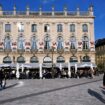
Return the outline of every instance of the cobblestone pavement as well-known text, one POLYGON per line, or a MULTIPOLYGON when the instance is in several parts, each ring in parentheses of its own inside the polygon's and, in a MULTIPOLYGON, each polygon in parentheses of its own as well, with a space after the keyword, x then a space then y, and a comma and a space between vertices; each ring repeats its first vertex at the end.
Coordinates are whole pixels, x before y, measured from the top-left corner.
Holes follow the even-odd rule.
POLYGON ((100 88, 101 85, 102 87, 102 79, 103 75, 99 75, 101 76, 97 76, 93 79, 81 78, 83 79, 44 79, 38 80, 34 79, 28 80, 8 80, 6 89, 2 90, 0 90, 0 105, 105 105, 105 89, 100 88))

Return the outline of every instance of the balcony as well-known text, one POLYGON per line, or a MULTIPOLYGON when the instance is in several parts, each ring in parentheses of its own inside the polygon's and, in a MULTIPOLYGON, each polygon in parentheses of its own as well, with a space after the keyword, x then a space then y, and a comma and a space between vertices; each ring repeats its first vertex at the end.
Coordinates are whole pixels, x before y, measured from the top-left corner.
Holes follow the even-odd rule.
POLYGON ((89 52, 90 51, 89 47, 88 49, 82 49, 83 52, 89 52))
POLYGON ((31 17, 36 16, 36 17, 40 15, 40 12, 42 17, 44 16, 45 17, 54 17, 55 16, 56 17, 65 17, 63 16, 72 17, 78 17, 76 16, 84 17, 88 17, 89 16, 90 17, 91 16, 89 11, 79 11, 79 14, 77 14, 77 11, 67 11, 67 12, 66 16, 64 11, 54 11, 54 13, 53 11, 54 15, 52 13, 52 11, 29 11, 27 14, 27 11, 3 11, 1 15, 2 16, 10 17, 13 16, 11 17, 16 16, 22 17, 20 16, 26 16, 31 17))

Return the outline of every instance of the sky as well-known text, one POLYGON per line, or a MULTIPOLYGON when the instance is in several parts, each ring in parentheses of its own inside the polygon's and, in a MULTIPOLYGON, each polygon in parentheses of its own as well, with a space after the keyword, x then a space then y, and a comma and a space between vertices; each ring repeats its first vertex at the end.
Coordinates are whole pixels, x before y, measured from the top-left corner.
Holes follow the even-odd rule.
POLYGON ((26 10, 26 6, 28 5, 30 6, 30 10, 34 11, 38 11, 38 9, 41 5, 43 9, 43 11, 51 11, 51 6, 53 5, 55 6, 55 10, 58 11, 62 11, 65 4, 67 6, 69 11, 75 11, 77 7, 80 7, 80 10, 83 11, 87 11, 90 4, 93 4, 94 8, 95 22, 95 37, 96 41, 98 39, 105 38, 105 0, 0 0, 0 4, 4 7, 3 8, 4 11, 13 10, 14 3, 16 5, 17 9, 17 10, 21 10, 22 11, 26 10))

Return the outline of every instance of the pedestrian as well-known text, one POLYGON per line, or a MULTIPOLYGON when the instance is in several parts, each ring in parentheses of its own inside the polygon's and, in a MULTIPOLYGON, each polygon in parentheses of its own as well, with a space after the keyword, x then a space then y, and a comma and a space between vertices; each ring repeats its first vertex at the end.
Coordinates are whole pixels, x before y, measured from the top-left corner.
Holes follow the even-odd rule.
POLYGON ((3 72, 1 68, 0 73, 0 85, 2 89, 3 77, 3 72))
POLYGON ((103 81, 103 87, 105 90, 105 72, 104 70, 103 81))
POLYGON ((5 88, 6 84, 6 76, 2 69, 0 71, 0 85, 2 89, 5 88))

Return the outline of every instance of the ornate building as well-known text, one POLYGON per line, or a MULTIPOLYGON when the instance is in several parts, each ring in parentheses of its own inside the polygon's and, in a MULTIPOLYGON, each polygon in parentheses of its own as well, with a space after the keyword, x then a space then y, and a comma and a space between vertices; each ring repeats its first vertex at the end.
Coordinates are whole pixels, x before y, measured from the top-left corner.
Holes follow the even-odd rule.
POLYGON ((96 50, 96 64, 98 65, 99 69, 104 70, 105 70, 105 38, 101 39, 100 39, 96 41, 96 46, 95 44, 96 50))
POLYGON ((14 6, 13 11, 4 11, 2 10, 2 6, 0 6, 0 60, 0 64, 5 63, 9 63, 13 64, 20 63, 31 64, 35 67, 39 66, 36 64, 46 64, 48 63, 49 68, 51 62, 51 67, 56 66, 57 66, 62 63, 62 67, 68 67, 69 62, 72 66, 78 63, 80 67, 84 62, 91 63, 95 63, 95 59, 94 30, 94 19, 93 6, 89 6, 88 10, 86 11, 80 11, 79 7, 77 10, 73 12, 71 11, 67 11, 67 9, 65 6, 63 11, 55 11, 54 7, 52 7, 52 11, 42 11, 42 9, 40 6, 39 11, 30 11, 30 9, 27 5, 26 11, 18 11, 16 10, 16 6, 14 6))

